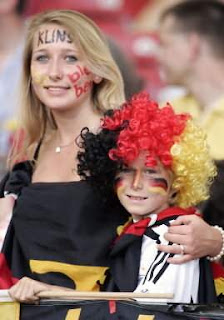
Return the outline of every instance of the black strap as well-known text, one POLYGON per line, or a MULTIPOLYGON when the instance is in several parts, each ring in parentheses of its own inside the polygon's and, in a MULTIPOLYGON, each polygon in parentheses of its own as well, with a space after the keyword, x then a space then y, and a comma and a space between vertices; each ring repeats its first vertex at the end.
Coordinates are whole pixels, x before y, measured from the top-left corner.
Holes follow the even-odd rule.
POLYGON ((33 159, 36 161, 38 159, 40 148, 42 144, 43 140, 43 138, 41 138, 40 141, 39 141, 34 153, 33 159))

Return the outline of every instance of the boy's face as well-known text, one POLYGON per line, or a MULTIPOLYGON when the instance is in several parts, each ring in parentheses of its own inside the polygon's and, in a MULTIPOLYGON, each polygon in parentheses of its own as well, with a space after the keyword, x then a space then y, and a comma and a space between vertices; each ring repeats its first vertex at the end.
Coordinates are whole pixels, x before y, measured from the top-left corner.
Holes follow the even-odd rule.
POLYGON ((124 166, 117 175, 115 186, 117 195, 121 203, 136 221, 142 219, 153 213, 157 213, 169 207, 169 202, 172 192, 171 188, 172 184, 172 173, 163 167, 161 163, 158 162, 157 166, 152 168, 144 166, 146 159, 144 154, 142 154, 127 167, 124 166))

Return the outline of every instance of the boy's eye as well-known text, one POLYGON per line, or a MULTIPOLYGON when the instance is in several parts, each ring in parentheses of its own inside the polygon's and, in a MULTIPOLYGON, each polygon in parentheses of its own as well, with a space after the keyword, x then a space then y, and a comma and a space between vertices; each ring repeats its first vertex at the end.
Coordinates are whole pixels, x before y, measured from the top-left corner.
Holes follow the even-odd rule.
POLYGON ((120 173, 129 173, 133 171, 132 169, 127 167, 124 167, 120 169, 120 173))
POLYGON ((73 55, 69 55, 65 57, 65 60, 68 62, 75 62, 79 59, 75 58, 77 57, 73 55))
POLYGON ((152 169, 148 168, 150 169, 145 169, 144 172, 145 174, 150 175, 157 173, 158 172, 154 169, 152 169))

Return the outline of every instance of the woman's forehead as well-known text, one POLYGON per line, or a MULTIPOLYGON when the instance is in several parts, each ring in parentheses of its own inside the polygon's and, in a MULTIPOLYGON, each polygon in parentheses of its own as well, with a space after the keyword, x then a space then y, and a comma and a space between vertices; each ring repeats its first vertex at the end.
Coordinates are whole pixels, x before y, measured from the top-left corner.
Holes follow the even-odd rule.
POLYGON ((74 45, 74 43, 72 39, 69 31, 66 27, 56 24, 45 24, 41 26, 40 26, 38 30, 35 32, 34 37, 34 47, 39 47, 47 45, 56 44, 74 45))

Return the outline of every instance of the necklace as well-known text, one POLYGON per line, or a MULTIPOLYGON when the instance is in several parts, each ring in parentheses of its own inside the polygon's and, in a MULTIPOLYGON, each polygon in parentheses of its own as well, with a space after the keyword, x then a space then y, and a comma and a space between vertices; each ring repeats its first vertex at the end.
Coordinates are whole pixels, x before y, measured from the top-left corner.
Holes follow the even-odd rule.
POLYGON ((72 141, 67 144, 63 145, 56 146, 55 151, 57 153, 61 153, 62 149, 68 147, 74 143, 75 146, 76 139, 75 137, 72 141))

